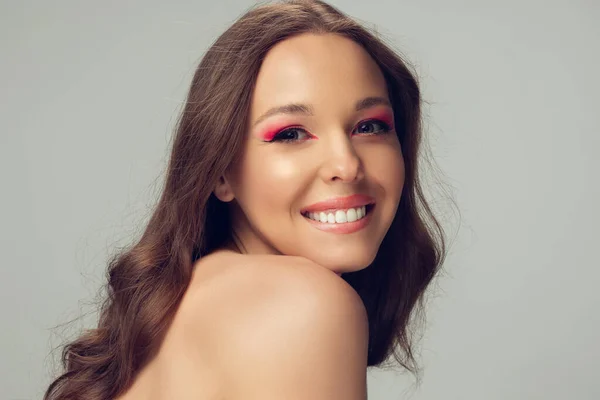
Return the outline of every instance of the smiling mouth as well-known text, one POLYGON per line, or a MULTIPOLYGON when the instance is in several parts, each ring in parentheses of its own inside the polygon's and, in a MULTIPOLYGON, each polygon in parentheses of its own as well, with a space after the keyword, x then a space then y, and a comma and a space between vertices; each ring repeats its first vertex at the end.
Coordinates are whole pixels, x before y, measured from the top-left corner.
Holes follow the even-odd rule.
POLYGON ((361 207, 357 207, 353 208, 336 210, 329 210, 317 212, 307 212, 301 213, 304 217, 314 222, 318 223, 336 225, 347 224, 361 221, 369 216, 376 204, 368 204, 361 207))

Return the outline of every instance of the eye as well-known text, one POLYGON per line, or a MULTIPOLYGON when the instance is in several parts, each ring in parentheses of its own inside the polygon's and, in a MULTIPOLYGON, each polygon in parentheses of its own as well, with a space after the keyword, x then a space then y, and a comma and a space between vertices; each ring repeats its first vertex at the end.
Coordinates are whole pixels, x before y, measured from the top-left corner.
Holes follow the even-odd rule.
POLYGON ((380 120, 372 119, 373 120, 364 121, 360 123, 357 127, 358 133, 363 134, 369 135, 378 134, 382 134, 391 131, 390 126, 386 123, 380 120), (378 132, 373 130, 368 128, 374 125, 380 125, 381 128, 378 132), (362 129, 366 127, 367 129, 362 129))
POLYGON ((296 141, 305 140, 309 135, 303 129, 299 128, 291 127, 293 128, 288 128, 283 130, 276 134, 270 142, 292 142, 296 141))

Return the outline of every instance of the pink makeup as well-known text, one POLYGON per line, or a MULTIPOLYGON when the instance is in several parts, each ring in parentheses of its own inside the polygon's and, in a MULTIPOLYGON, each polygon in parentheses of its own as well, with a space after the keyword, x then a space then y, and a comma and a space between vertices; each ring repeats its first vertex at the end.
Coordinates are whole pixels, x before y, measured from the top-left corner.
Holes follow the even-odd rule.
MULTIPOLYGON (((273 139, 278 133, 291 128, 296 128, 304 130, 307 135, 308 139, 318 139, 316 136, 312 135, 303 128, 296 124, 292 124, 274 121, 268 124, 260 130, 259 135, 260 138, 265 141, 272 141, 273 139)), ((382 121, 390 127, 390 131, 394 129, 393 117, 391 111, 383 111, 373 112, 369 115, 357 123, 355 127, 361 124, 374 119, 382 121)))
MULTIPOLYGON (((262 129, 259 134, 260 138, 266 141, 272 141, 275 136, 280 132, 292 128, 305 129, 300 127, 296 124, 288 124, 273 122, 262 129)), ((317 138, 309 134, 311 133, 306 132, 310 139, 317 138)))
POLYGON ((359 125, 369 120, 375 119, 380 120, 388 125, 392 131, 394 128, 394 124, 392 115, 390 112, 382 111, 378 113, 374 113, 370 116, 362 120, 356 125, 359 125))

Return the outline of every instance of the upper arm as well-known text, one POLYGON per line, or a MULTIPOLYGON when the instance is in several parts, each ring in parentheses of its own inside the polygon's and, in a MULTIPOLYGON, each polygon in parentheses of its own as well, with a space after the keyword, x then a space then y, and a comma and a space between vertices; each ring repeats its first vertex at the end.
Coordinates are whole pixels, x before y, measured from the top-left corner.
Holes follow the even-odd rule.
POLYGON ((219 322, 220 340, 222 348, 220 363, 228 399, 256 399, 323 400, 327 399, 366 400, 366 379, 368 332, 368 324, 366 312, 359 296, 345 281, 319 266, 297 265, 298 268, 282 268, 261 278, 261 282, 254 287, 258 292, 250 298, 242 296, 232 299, 236 305, 235 310, 219 322))

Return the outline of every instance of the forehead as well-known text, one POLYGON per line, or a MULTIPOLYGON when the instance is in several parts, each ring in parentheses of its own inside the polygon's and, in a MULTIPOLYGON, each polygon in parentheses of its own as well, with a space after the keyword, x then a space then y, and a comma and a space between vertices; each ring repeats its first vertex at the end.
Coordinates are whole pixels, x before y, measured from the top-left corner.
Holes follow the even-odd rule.
POLYGON ((254 122, 263 112, 272 107, 290 103, 309 103, 314 105, 316 113, 335 111, 343 112, 354 108, 356 101, 367 96, 378 96, 387 98, 387 89, 384 77, 377 64, 359 44, 347 38, 332 34, 321 35, 311 34, 303 34, 285 40, 274 46, 267 54, 261 66, 253 94, 250 118, 254 122))

